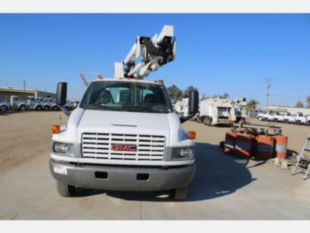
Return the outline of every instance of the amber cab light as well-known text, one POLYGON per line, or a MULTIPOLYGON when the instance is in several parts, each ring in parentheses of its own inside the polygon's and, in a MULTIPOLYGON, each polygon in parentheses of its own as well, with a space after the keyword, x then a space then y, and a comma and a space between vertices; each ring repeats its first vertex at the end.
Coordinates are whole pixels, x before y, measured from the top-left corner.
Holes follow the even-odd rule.
POLYGON ((60 133, 60 126, 58 125, 52 125, 51 129, 53 134, 57 134, 60 133))
POLYGON ((188 139, 194 140, 196 137, 196 132, 194 131, 189 131, 188 134, 188 139))

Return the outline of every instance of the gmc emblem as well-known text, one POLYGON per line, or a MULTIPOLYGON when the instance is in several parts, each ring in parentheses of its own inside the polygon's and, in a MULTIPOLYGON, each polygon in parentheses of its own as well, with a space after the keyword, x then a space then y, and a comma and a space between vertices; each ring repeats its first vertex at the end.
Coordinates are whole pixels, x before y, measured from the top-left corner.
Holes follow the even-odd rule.
POLYGON ((118 151, 136 151, 136 145, 125 145, 115 144, 111 146, 111 150, 118 151))

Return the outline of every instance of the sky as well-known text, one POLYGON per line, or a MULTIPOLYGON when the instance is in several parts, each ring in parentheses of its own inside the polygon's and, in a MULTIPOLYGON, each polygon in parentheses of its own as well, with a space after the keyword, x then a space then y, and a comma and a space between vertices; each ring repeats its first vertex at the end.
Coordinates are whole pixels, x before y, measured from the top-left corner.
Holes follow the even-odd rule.
MULTIPOLYGON (((228 93, 232 99, 245 97, 258 100, 261 106, 265 104, 266 88, 265 78, 272 77, 269 104, 288 105, 294 106, 298 99, 305 103, 306 98, 310 93, 310 14, 0 14, 0 86, 9 86, 22 88, 22 81, 26 80, 26 88, 43 90, 55 92, 57 81, 68 81, 69 99, 79 100, 83 95, 84 87, 77 73, 81 72, 100 72, 106 77, 111 77, 113 73, 113 63, 124 59, 129 51, 137 36, 151 36, 160 32, 164 24, 174 25, 177 44, 176 59, 171 63, 150 74, 149 80, 164 80, 166 87, 174 84, 183 90, 191 84, 198 88, 201 95, 213 96, 228 93)), ((87 77, 91 80, 96 77, 87 77)))

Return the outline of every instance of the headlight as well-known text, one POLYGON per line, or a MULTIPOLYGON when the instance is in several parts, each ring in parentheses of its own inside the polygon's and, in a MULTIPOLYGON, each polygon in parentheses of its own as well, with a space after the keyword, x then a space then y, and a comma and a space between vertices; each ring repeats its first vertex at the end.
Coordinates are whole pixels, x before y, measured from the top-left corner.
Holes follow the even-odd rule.
POLYGON ((53 151, 56 153, 65 153, 69 152, 70 146, 69 144, 57 142, 54 142, 53 147, 53 151))
POLYGON ((173 149, 173 153, 172 157, 175 159, 192 159, 194 156, 194 152, 192 147, 189 147, 185 148, 175 148, 173 149))

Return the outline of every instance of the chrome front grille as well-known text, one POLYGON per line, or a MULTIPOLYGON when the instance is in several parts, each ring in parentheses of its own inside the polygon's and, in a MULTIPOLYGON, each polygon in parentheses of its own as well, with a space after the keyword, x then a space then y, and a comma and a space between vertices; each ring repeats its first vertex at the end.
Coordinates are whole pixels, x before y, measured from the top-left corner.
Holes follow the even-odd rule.
POLYGON ((138 134, 124 134, 102 133, 94 133, 86 132, 82 134, 82 156, 85 158, 93 158, 107 160, 125 160, 148 161, 161 161, 164 159, 165 143, 165 136, 138 134), (136 148, 135 151, 113 150, 112 151, 112 147, 119 146, 126 146, 127 144, 136 148))

